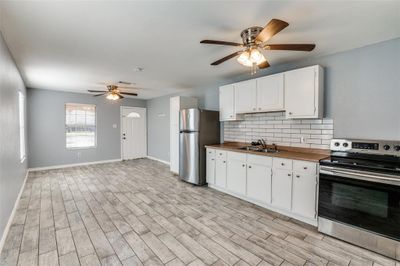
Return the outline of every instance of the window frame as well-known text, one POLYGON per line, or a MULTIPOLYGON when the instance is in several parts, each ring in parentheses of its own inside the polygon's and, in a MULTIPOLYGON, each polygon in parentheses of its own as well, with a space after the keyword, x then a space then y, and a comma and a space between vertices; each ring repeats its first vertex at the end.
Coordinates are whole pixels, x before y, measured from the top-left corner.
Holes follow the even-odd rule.
POLYGON ((64 104, 64 131, 65 149, 70 150, 83 150, 96 149, 97 147, 97 105, 95 104, 87 103, 89 104, 81 103, 75 103, 69 102, 64 104), (77 147, 67 147, 67 120, 66 122, 67 116, 67 105, 81 105, 86 106, 91 105, 89 106, 94 106, 95 112, 94 110, 95 118, 94 125, 95 127, 94 144, 93 146, 77 147))
POLYGON ((18 118, 19 132, 20 155, 20 162, 23 163, 26 159, 27 155, 26 154, 26 125, 25 112, 26 114, 25 107, 26 103, 25 98, 25 96, 22 91, 18 91, 18 112, 19 120, 18 118))

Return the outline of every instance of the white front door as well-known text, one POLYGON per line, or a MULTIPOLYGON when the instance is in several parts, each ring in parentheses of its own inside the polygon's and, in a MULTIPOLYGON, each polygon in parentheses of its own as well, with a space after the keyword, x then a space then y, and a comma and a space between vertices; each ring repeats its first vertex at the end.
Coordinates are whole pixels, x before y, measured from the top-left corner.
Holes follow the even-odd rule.
POLYGON ((147 156, 147 137, 146 114, 146 109, 138 107, 121 107, 121 155, 123 160, 142 158, 147 156))

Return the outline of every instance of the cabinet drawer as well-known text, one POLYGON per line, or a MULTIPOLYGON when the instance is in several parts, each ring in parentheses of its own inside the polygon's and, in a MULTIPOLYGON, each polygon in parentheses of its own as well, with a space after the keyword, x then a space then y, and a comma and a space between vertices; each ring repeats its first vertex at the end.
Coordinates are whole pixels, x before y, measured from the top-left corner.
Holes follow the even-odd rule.
POLYGON ((299 161, 295 160, 293 162, 293 171, 297 173, 307 173, 305 174, 315 175, 317 171, 317 164, 315 163, 303 161, 299 161))
POLYGON ((224 160, 226 160, 227 156, 227 152, 225 151, 219 150, 214 151, 216 152, 216 158, 224 160))
POLYGON ((273 158, 273 168, 280 169, 288 170, 292 170, 292 160, 288 159, 277 158, 273 158))
POLYGON ((258 155, 254 155, 248 154, 247 157, 247 162, 250 166, 250 164, 254 164, 271 167, 272 165, 272 157, 262 156, 258 155))
POLYGON ((246 163, 246 154, 242 153, 234 152, 227 152, 227 159, 230 160, 236 160, 241 161, 245 163, 246 163))
POLYGON ((216 152, 216 150, 215 149, 207 148, 207 157, 211 158, 215 158, 216 152))

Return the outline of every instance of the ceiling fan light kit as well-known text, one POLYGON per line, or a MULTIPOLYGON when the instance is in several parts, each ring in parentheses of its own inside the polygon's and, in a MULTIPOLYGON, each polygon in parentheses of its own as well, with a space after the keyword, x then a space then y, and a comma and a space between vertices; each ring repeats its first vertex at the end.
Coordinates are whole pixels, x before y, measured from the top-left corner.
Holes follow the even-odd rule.
MULTIPOLYGON (((120 88, 129 88, 127 87, 122 87, 115 85, 107 85, 107 87, 108 91, 89 90, 88 91, 88 92, 93 93, 101 93, 99 94, 92 95, 96 97, 98 96, 101 96, 107 94, 106 99, 116 101, 114 100, 118 100, 124 98, 123 95, 138 96, 138 94, 136 93, 132 93, 120 91, 120 88)), ((118 82, 121 83, 123 82, 118 82)))
POLYGON ((113 101, 120 99, 120 95, 119 97, 118 95, 114 93, 111 93, 107 95, 106 98, 110 100, 115 100, 113 101))
POLYGON ((243 51, 238 51, 214 62, 210 65, 218 65, 226 61, 239 55, 237 61, 244 66, 251 67, 251 74, 256 73, 257 69, 262 69, 270 66, 262 52, 262 50, 280 50, 303 51, 311 51, 315 48, 315 44, 265 44, 269 40, 276 34, 285 28, 289 25, 287 22, 277 19, 271 19, 264 28, 256 26, 248 28, 242 31, 240 35, 242 39, 243 44, 232 42, 212 40, 203 40, 199 43, 206 44, 223 45, 245 47, 243 51))

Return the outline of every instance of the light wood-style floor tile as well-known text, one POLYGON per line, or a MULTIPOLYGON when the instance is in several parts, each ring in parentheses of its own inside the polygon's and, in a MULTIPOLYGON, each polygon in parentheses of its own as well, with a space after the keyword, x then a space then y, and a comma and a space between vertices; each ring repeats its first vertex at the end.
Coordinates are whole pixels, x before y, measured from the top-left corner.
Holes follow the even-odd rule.
POLYGON ((90 266, 109 265, 122 265, 127 266, 142 265, 155 266, 159 265, 178 266, 184 265, 243 266, 253 265, 262 266, 272 265, 287 266, 311 265, 326 266, 342 265, 351 266, 400 266, 399 262, 317 232, 316 228, 260 207, 206 187, 198 187, 179 181, 177 177, 169 172, 169 168, 162 163, 145 159, 34 172, 30 172, 0 257, 0 266, 58 265, 63 266, 86 265, 90 266))

